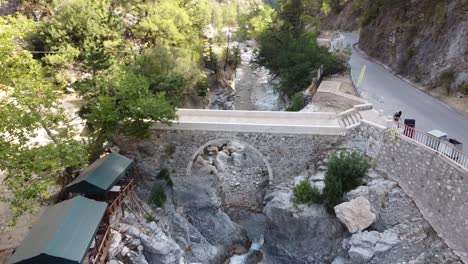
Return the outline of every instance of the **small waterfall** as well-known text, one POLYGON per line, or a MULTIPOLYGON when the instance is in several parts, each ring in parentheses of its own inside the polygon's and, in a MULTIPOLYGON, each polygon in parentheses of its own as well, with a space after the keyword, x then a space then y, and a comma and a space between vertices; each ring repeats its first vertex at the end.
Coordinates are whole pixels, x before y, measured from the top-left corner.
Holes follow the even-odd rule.
POLYGON ((251 241, 251 245, 249 250, 246 254, 236 255, 231 256, 229 264, 246 264, 250 257, 254 255, 256 251, 260 251, 264 243, 264 235, 266 227, 265 224, 266 220, 264 214, 253 213, 245 219, 239 223, 245 228, 246 228, 248 236, 251 241))

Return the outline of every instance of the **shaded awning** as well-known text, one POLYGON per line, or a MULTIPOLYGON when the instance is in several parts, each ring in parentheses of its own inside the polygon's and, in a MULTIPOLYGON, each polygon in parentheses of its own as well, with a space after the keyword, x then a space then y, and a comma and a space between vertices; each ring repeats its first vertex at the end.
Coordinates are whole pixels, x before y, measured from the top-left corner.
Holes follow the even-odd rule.
POLYGON ((75 179, 65 187, 67 192, 89 194, 105 194, 123 177, 131 166, 134 161, 126 157, 116 153, 112 153, 95 161, 87 168, 75 179))
POLYGON ((93 200, 80 196, 74 198, 48 207, 34 225, 22 243, 16 250, 9 263, 33 264, 78 264, 82 262, 89 248, 99 226, 107 207, 106 203, 93 200))

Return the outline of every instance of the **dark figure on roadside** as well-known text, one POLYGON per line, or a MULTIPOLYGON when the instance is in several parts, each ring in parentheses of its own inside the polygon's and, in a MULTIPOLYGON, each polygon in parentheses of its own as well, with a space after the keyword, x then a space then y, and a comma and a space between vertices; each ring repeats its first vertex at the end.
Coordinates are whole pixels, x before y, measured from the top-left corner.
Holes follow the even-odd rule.
POLYGON ((395 113, 393 117, 394 121, 398 122, 401 117, 402 113, 402 111, 399 111, 395 113))

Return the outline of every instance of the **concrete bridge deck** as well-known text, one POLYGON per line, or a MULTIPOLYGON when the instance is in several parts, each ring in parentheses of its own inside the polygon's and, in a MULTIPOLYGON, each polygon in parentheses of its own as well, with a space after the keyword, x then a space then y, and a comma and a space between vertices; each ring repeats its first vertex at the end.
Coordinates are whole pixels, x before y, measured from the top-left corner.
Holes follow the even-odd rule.
POLYGON ((286 112, 264 111, 247 111, 225 110, 178 109, 177 114, 179 119, 169 126, 159 124, 154 127, 158 129, 181 130, 227 131, 232 132, 255 132, 278 133, 294 134, 317 135, 341 135, 343 131, 339 123, 335 113, 305 112, 286 112))

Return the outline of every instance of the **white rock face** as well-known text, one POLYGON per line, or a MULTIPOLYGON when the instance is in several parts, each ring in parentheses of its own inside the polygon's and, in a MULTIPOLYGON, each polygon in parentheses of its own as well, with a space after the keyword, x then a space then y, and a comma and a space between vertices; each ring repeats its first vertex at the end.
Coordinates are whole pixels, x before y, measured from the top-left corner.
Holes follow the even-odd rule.
POLYGON ((400 242, 397 234, 389 230, 387 230, 381 233, 374 231, 366 232, 360 232, 352 235, 348 242, 349 249, 348 254, 353 263, 360 264, 368 263, 376 254, 383 254, 388 251, 393 247, 400 242))
POLYGON ((335 213, 337 217, 348 229, 350 233, 354 233, 363 230, 368 227, 374 222, 376 218, 375 214, 371 212, 370 207, 369 201, 365 198, 361 197, 357 197, 349 202, 342 203, 334 207, 335 213))

